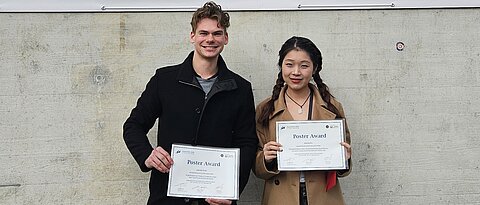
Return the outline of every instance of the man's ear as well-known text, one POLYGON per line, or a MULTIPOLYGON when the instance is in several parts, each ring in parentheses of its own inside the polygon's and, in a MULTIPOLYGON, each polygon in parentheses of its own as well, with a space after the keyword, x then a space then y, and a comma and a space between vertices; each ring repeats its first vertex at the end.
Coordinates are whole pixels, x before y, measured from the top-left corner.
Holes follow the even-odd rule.
POLYGON ((228 32, 225 32, 225 39, 226 37, 225 45, 229 44, 228 43, 228 32))
POLYGON ((194 41, 195 33, 192 31, 191 30, 190 37, 190 42, 193 43, 194 43, 194 41))

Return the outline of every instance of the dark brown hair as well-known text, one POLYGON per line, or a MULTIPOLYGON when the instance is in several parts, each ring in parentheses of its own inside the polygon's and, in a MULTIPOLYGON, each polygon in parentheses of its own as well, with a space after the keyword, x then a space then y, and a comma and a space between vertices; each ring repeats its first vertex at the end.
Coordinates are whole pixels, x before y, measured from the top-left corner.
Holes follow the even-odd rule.
POLYGON ((230 26, 230 21, 229 23, 230 18, 228 13, 222 10, 221 6, 212 1, 210 1, 206 3, 202 7, 196 10, 192 17, 191 23, 190 23, 192 28, 192 32, 195 32, 197 27, 198 22, 205 18, 207 18, 214 19, 218 21, 218 26, 226 31, 229 26, 230 26))
POLYGON ((338 110, 329 100, 334 97, 329 91, 328 87, 321 78, 319 73, 322 69, 322 58, 320 50, 317 47, 312 41, 306 38, 302 37, 293 36, 284 43, 281 48, 279 52, 279 56, 278 65, 280 69, 275 85, 274 85, 271 98, 266 104, 260 112, 258 122, 262 125, 266 127, 268 126, 270 116, 274 110, 274 101, 278 99, 281 90, 284 85, 284 81, 282 77, 282 72, 281 68, 283 61, 285 57, 290 51, 295 50, 302 50, 308 53, 309 56, 313 63, 314 70, 313 74, 313 78, 317 86, 319 91, 322 98, 327 104, 327 109, 331 111, 337 115, 337 117, 341 117, 338 110))

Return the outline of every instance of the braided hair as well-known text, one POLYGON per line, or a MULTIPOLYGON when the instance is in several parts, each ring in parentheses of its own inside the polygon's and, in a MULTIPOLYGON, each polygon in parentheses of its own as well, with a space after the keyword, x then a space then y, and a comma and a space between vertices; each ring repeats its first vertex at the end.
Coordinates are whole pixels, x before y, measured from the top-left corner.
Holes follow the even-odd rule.
MULTIPOLYGON (((319 73, 322 69, 322 58, 320 50, 316 46, 312 41, 306 38, 302 37, 293 36, 284 43, 281 48, 279 52, 279 58, 278 65, 281 69, 283 61, 285 57, 290 51, 295 50, 302 50, 308 53, 313 63, 314 68, 313 77, 322 98, 327 104, 327 109, 334 113, 338 116, 340 116, 339 110, 333 105, 330 100, 334 97, 329 91, 328 87, 321 78, 319 73)), ((270 99, 262 109, 259 114, 258 123, 267 128, 269 121, 269 116, 273 113, 274 109, 274 103, 279 97, 280 92, 285 83, 285 82, 282 76, 282 71, 280 68, 276 82, 273 88, 272 95, 270 99)))

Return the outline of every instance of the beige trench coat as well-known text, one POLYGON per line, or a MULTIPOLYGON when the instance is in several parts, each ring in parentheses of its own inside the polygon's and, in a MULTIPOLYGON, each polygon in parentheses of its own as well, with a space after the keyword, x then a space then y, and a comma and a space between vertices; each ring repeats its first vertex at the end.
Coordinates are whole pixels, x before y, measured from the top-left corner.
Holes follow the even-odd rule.
MULTIPOLYGON (((299 204, 299 172, 287 171, 281 172, 277 170, 267 170, 264 159, 263 149, 263 145, 270 141, 275 141, 276 136, 275 129, 276 121, 281 121, 294 120, 286 109, 285 98, 285 86, 281 92, 278 99, 274 104, 274 111, 270 118, 269 128, 264 127, 257 122, 257 135, 259 139, 259 143, 256 158, 256 163, 253 167, 253 171, 256 176, 265 180, 264 192, 263 193, 262 205, 294 205, 299 204)), ((339 182, 327 192, 326 189, 326 172, 322 171, 310 171, 305 172, 308 203, 310 205, 341 205, 345 204, 339 182)), ((314 91, 314 103, 313 107, 312 120, 324 120, 335 119, 337 116, 332 112, 326 109, 326 103, 323 101, 317 88, 311 84, 309 85, 314 91)), ((345 117, 342 105, 334 99, 331 99, 332 104, 337 107, 341 115, 340 117, 345 117)), ((342 173, 337 172, 337 177, 343 177, 348 175, 351 170, 351 160, 349 160, 349 165, 350 169, 342 173)), ((257 106, 257 120, 259 112, 268 100, 267 98, 257 106)), ((345 124, 346 130, 346 140, 350 145, 350 134, 347 126, 345 124)))

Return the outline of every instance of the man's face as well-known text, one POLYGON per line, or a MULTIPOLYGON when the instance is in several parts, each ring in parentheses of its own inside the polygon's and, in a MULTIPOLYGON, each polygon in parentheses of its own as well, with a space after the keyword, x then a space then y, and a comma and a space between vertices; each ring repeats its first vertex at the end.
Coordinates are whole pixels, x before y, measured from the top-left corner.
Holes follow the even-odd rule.
POLYGON ((222 51, 224 47, 228 42, 228 35, 224 29, 218 27, 218 21, 214 19, 204 18, 198 22, 197 27, 195 32, 191 32, 190 37, 191 42, 195 45, 195 52, 201 57, 207 59, 212 58, 216 58, 222 51))

